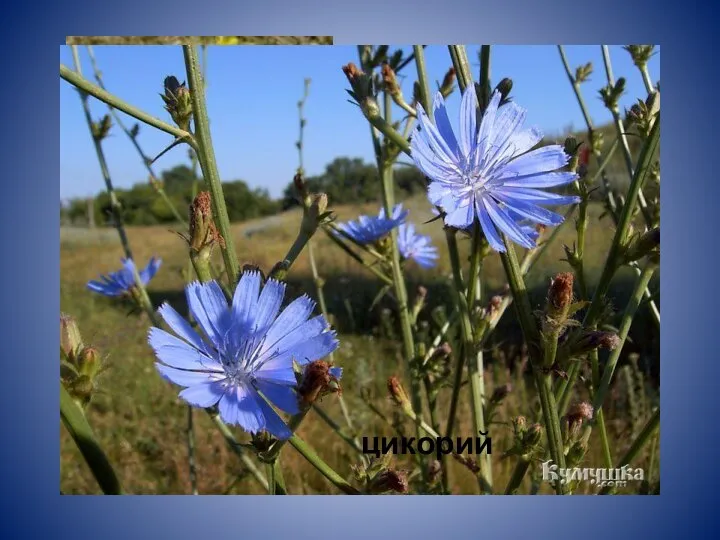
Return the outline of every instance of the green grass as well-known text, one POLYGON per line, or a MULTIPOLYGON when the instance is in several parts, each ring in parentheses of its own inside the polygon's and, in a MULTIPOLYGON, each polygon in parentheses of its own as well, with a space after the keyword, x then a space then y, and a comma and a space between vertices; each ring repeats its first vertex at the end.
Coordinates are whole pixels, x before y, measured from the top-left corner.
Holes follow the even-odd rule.
MULTIPOLYGON (((116 236, 106 229, 61 231, 61 310, 76 317, 85 342, 98 348, 105 358, 105 369, 99 381, 99 390, 88 408, 88 418, 128 493, 190 493, 185 432, 187 409, 177 397, 177 389, 160 378, 154 370, 152 353, 146 342, 148 321, 144 314, 128 314, 129 307, 85 290, 87 281, 117 268, 122 252, 116 236)), ((385 381, 391 374, 403 374, 397 342, 391 341, 380 323, 379 311, 392 305, 387 299, 371 312, 367 311, 379 287, 376 278, 337 249, 320 233, 316 238, 317 264, 326 283, 326 296, 334 325, 339 329, 341 345, 335 361, 344 368, 343 393, 360 436, 396 436, 392 429, 367 408, 360 396, 364 391, 389 418, 398 416, 386 396, 385 381), (352 319, 347 315, 346 300, 352 305, 352 319)), ((143 265, 152 254, 163 258, 163 267, 149 286, 149 293, 156 306, 166 299, 184 313, 183 284, 188 262, 184 242, 165 227, 135 227, 127 231, 137 260, 143 265)), ((196 411, 196 455, 199 493, 263 493, 259 485, 243 473, 241 462, 230 452, 203 412, 196 411)), ((490 392, 495 385, 511 382, 515 388, 499 410, 498 421, 507 422, 516 414, 532 415, 534 391, 526 380, 512 310, 508 310, 490 346, 486 385, 490 392)), ((271 219, 233 225, 236 247, 241 264, 256 264, 266 272, 283 257, 294 236, 301 214, 292 210, 271 219)), ((631 376, 618 377, 605 413, 614 456, 617 460, 631 443, 631 436, 657 392, 647 377, 643 389, 623 382, 636 380, 631 376)), ((440 248, 442 265, 429 272, 410 267, 410 294, 414 296, 414 285, 423 284, 429 289, 431 305, 448 304, 447 277, 449 271, 440 223, 421 224, 433 217, 424 198, 408 200, 412 220, 420 224, 419 230, 432 235, 440 248)), ((312 412, 298 432, 340 474, 348 478, 358 456, 312 412)), ((571 223, 542 257, 527 280, 534 305, 540 308, 552 274, 568 269, 561 244, 572 244, 573 230, 571 223)), ((61 489, 66 493, 99 493, 98 487, 64 428, 61 432, 61 489)), ((338 492, 288 445, 280 457, 290 493, 334 493, 338 492)), ((586 251, 586 265, 590 285, 597 279, 614 231, 608 218, 600 221, 601 207, 592 205, 586 251)), ((503 490, 515 462, 499 458, 510 443, 511 428, 504 424, 491 426, 496 490, 503 490)), ((658 358, 657 334, 645 317, 639 316, 632 330, 629 348, 645 357, 658 358)), ((306 292, 315 297, 306 251, 292 269, 288 290, 289 296, 306 292)), ((454 462, 450 464, 453 493, 476 493, 477 483, 469 472, 454 462)), ((504 285, 500 259, 493 255, 485 266, 485 297, 504 285)), ((611 292, 615 306, 623 306, 633 279, 630 271, 620 273, 611 292)), ((468 398, 463 390, 456 436, 472 436, 468 398)), ((329 395, 320 406, 341 425, 343 421, 336 399, 329 395)), ((590 467, 603 466, 595 434, 586 461, 590 467)), ((374 207, 336 208, 340 219, 349 219, 374 207)), ((444 424, 449 396, 449 391, 440 396, 440 416, 444 424)), ((397 456, 401 464, 409 465, 408 456, 397 456)), ((461 241, 461 249, 466 253, 470 241, 461 241)), ((647 466, 647 456, 637 464, 647 466)), ((521 492, 529 490, 528 478, 521 492)))

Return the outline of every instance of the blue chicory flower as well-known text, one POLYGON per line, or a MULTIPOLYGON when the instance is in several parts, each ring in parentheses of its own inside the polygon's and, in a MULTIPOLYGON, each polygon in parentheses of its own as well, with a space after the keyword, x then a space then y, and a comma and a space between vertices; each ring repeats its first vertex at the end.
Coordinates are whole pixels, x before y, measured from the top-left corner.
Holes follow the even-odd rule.
POLYGON ((431 244, 431 236, 417 234, 413 223, 404 223, 398 226, 398 248, 401 254, 404 259, 412 259, 416 261, 418 265, 424 268, 430 268, 435 266, 438 255, 437 248, 431 244))
MULTIPOLYGON (((128 292, 136 284, 134 274, 135 266, 132 259, 121 259, 123 268, 118 271, 105 275, 100 276, 100 281, 92 280, 87 284, 87 288, 97 293, 112 297, 120 296, 128 292)), ((146 285, 154 276, 163 262, 160 258, 152 257, 145 268, 139 271, 139 275, 143 285, 146 285)))
MULTIPOLYGON (((239 425, 247 432, 254 433, 264 430, 281 439, 289 438, 291 431, 269 403, 290 414, 297 414, 299 409, 293 360, 303 366, 328 355, 338 347, 336 336, 322 315, 309 318, 316 304, 306 295, 297 298, 280 312, 285 292, 285 284, 270 278, 261 289, 261 278, 257 271, 243 273, 229 307, 219 285, 215 282, 189 284, 185 290, 190 313, 204 333, 203 338, 166 302, 158 312, 179 338, 159 328, 150 328, 149 343, 158 359, 156 367, 164 378, 182 387, 179 397, 194 406, 206 408, 218 404, 221 418, 228 424, 239 425)), ((341 371, 334 367, 332 374, 339 378, 341 371)))
POLYGON ((528 230, 518 223, 518 216, 543 225, 557 225, 563 221, 563 217, 537 205, 561 205, 579 202, 578 197, 557 195, 540 189, 568 184, 578 178, 574 172, 556 171, 568 163, 569 158, 561 145, 551 145, 531 150, 542 138, 542 132, 535 128, 521 129, 527 111, 511 101, 500 108, 501 94, 495 91, 478 127, 476 117, 478 103, 474 85, 469 85, 462 97, 458 140, 450 124, 443 97, 438 92, 433 103, 434 126, 421 105, 417 106, 419 123, 411 142, 412 156, 415 163, 431 181, 428 190, 429 201, 445 210, 445 224, 461 229, 468 229, 478 219, 484 234, 494 250, 501 252, 506 250, 498 230, 520 245, 529 248, 536 246, 528 230))
POLYGON ((399 204, 394 207, 391 217, 387 217, 384 208, 381 209, 377 217, 361 215, 356 221, 349 221, 345 223, 338 224, 338 228, 344 232, 355 241, 361 244, 369 244, 374 242, 389 234, 396 227, 405 222, 409 211, 402 208, 402 204, 399 204))

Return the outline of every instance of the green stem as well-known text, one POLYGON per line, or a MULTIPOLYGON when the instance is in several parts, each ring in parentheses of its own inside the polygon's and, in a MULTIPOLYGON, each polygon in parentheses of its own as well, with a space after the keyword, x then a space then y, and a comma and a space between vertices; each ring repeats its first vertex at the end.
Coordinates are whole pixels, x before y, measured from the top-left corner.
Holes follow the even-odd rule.
POLYGON ((271 495, 287 495, 287 492, 283 475, 282 470, 279 465, 279 460, 275 460, 266 464, 269 483, 268 493, 271 495))
MULTIPOLYGON (((263 461, 270 463, 277 461, 281 450, 288 441, 288 439, 279 439, 273 444, 267 452, 260 456, 263 461)), ((288 426, 291 432, 295 433, 309 411, 311 407, 304 407, 299 413, 292 416, 288 422, 288 426)))
POLYGON ((480 51, 480 75, 479 79, 480 89, 480 95, 478 96, 481 108, 484 111, 488 104, 490 99, 490 67, 491 45, 482 45, 480 51))
MULTIPOLYGON (((401 407, 402 412, 424 431, 428 435, 436 439, 436 440, 442 438, 435 429, 426 422, 420 418, 412 408, 410 405, 401 407)), ((481 491, 481 492, 492 493, 492 487, 488 480, 485 477, 482 468, 480 472, 477 476, 481 491)), ((373 407, 373 409, 378 415, 382 417, 381 413, 373 407)))
POLYGON ((473 231, 470 258, 470 266, 466 297, 469 308, 472 309, 476 301, 476 291, 478 284, 482 262, 482 253, 481 246, 482 234, 478 220, 476 221, 473 227, 473 231))
POLYGON ((512 293, 521 328, 531 354, 531 358, 534 356, 537 360, 537 345, 539 341, 539 334, 526 286, 518 262, 514 246, 508 238, 503 236, 506 251, 500 254, 501 259, 508 279, 508 283, 512 293), (535 349, 535 355, 531 353, 535 349))
POLYGON ((231 450, 238 455, 245 466, 264 489, 269 491, 269 484, 266 478, 246 453, 243 445, 236 440, 229 427, 222 420, 217 412, 211 409, 205 409, 206 413, 208 414, 220 433, 222 434, 231 450))
POLYGON ((183 50, 192 103, 198 159, 212 198, 215 221, 224 240, 222 251, 229 282, 233 287, 239 277, 239 267, 221 182, 218 172, 210 133, 208 117, 204 94, 204 87, 196 49, 191 45, 183 45, 183 50))
POLYGON ((321 228, 331 240, 356 261, 374 274, 387 285, 392 285, 392 279, 387 276, 375 267, 365 262, 360 255, 357 254, 344 243, 337 238, 330 230, 333 227, 327 226, 321 228))
MULTIPOLYGON (((364 456, 362 449, 356 437, 352 434, 347 434, 321 407, 316 404, 313 404, 313 409, 328 426, 344 441, 349 445, 360 455, 364 456)), ((353 429, 349 426, 350 429, 353 429)))
MULTIPOLYGON (((540 399, 542 412, 545 423, 548 444, 553 461, 561 468, 565 467, 564 448, 555 398, 552 388, 551 374, 542 369, 537 346, 539 339, 539 333, 533 314, 526 287, 518 263, 513 244, 503 235, 506 251, 500 254, 508 278, 508 282, 514 298, 514 302, 523 334, 529 350, 532 367, 540 399)), ((565 487, 556 481, 556 490, 558 494, 564 494, 565 487)))
POLYGON ((567 372, 567 379, 560 379, 555 390, 555 398, 557 402, 559 416, 563 416, 567 409, 574 386, 580 371, 581 363, 580 359, 573 359, 567 372))
MULTIPOLYGON (((413 408, 422 418, 422 391, 420 382, 414 372, 414 366, 416 353, 406 285, 401 265, 397 239, 397 229, 392 229, 390 236, 390 253, 392 277, 399 315, 402 335, 405 364, 411 385, 411 400, 413 408)), ((386 162, 383 155, 376 156, 382 183, 382 197, 386 215, 391 217, 394 204, 394 183, 392 163, 386 162)), ((385 120, 390 124, 392 101, 390 95, 384 92, 385 120)), ((423 473, 428 473, 424 468, 423 473)))
POLYGON ((643 147, 638 160, 638 166, 634 172, 633 178, 628 191, 626 200, 619 218, 617 228, 606 261, 605 265, 591 304, 583 321, 586 328, 594 327, 602 310, 603 300, 608 290, 610 282, 620 264, 621 254, 626 241, 635 208, 639 192, 651 167, 653 158, 659 146, 660 120, 659 112, 648 138, 643 147))
MULTIPOLYGON (((617 139, 606 155, 603 157, 599 149, 592 147, 593 154, 600 164, 599 168, 595 176, 589 183, 591 186, 597 179, 598 174, 601 179, 610 214, 617 228, 619 218, 617 212, 617 203, 607 177, 604 171, 605 167, 610 160, 611 155, 617 147, 619 142, 617 139)), ((568 78, 572 86, 586 123, 589 141, 592 142, 594 133, 594 128, 581 93, 579 84, 575 80, 571 72, 562 46, 558 46, 559 53, 568 78)), ((645 296, 651 304, 651 312, 656 325, 659 326, 660 322, 659 311, 655 303, 649 290, 645 290, 645 296)), ((640 271, 636 268, 636 272, 639 276, 640 271)))
POLYGON ((93 432, 82 410, 69 394, 61 382, 60 387, 60 412, 63 423, 83 456, 104 494, 111 495, 117 495, 122 494, 122 488, 113 468, 102 448, 97 441, 93 432))
POLYGON ((638 307, 642 300, 643 292, 649 283, 656 268, 654 264, 648 263, 643 270, 637 281, 631 297, 624 311, 618 331, 619 344, 611 353, 600 380, 593 398, 593 407, 596 412, 602 408, 605 399, 609 390, 610 384, 618 361, 638 307))
MULTIPOLYGON (((428 412, 431 425, 436 433, 439 433, 441 430, 437 414, 437 395, 429 376, 424 376, 423 381, 428 404, 428 412)), ((449 469, 448 458, 447 454, 443 453, 440 458, 441 468, 442 466, 441 483, 443 493, 449 493, 449 479, 448 475, 449 469)))
POLYGON ((407 139, 400 133, 392 127, 392 125, 381 116, 377 115, 370 115, 366 117, 372 126, 375 128, 389 140, 396 145, 397 145, 400 150, 408 155, 411 155, 411 148, 407 139))
POLYGON ((603 412, 601 408, 595 415, 600 435, 601 447, 605 466, 608 470, 612 468, 613 461, 606 426, 603 412))
POLYGON ((79 89, 83 92, 88 94, 109 105, 147 124, 181 139, 187 140, 192 146, 192 138, 191 134, 146 113, 122 100, 90 82, 79 74, 74 72, 62 64, 60 64, 60 77, 79 89))
POLYGON ((430 105, 431 101, 430 97, 431 95, 429 81, 427 74, 426 64, 424 54, 424 47, 415 45, 417 46, 413 46, 413 50, 415 57, 416 66, 418 77, 418 81, 420 88, 420 101, 427 114, 431 113, 430 105))
MULTIPOLYGON (((618 138, 622 142, 623 156, 630 180, 632 180, 634 173, 631 153, 626 135, 624 126, 620 116, 618 107, 616 105, 610 108, 618 138)), ((642 213, 646 223, 650 228, 653 224, 653 220, 641 188, 637 193, 638 201, 638 205, 642 213)), ((608 84, 614 87, 614 81, 608 47, 605 45, 601 46, 608 84)))
POLYGON ((295 449, 335 486, 343 492, 350 495, 360 495, 359 491, 351 485, 319 457, 312 448, 294 433, 288 441, 295 449))
MULTIPOLYGON (((321 312, 327 321, 329 319, 329 315, 326 304, 322 280, 318 272, 313 249, 313 242, 308 242, 308 252, 313 278, 316 288, 317 297, 321 312)), ((340 404, 343 417, 349 430, 353 433, 352 440, 356 449, 359 449, 359 443, 354 433, 354 429, 350 415, 342 395, 338 395, 337 397, 340 404)), ((327 422, 330 418, 322 412, 319 412, 320 415, 326 422, 329 426, 337 431, 337 424, 327 422)), ((329 357, 330 363, 334 363, 334 353, 330 353, 329 357)), ((358 450, 360 456, 363 456, 362 451, 358 450)), ((315 407, 316 411, 320 411, 319 407, 315 407)))
POLYGON ((655 92, 654 86, 651 80, 647 64, 642 65, 644 66, 639 67, 643 80, 646 90, 650 94, 655 92))
POLYGON ((328 320, 328 313, 326 304, 322 279, 318 272, 313 249, 313 242, 308 242, 308 253, 313 279, 316 289, 316 294, 321 312, 328 320))
POLYGON ((448 47, 452 62, 455 69, 456 75, 461 93, 464 93, 465 89, 472 83, 472 79, 469 60, 468 60, 465 47, 461 45, 449 45, 448 47))
MULTIPOLYGON (((151 163, 152 161, 143 151, 136 138, 126 126, 114 106, 108 105, 108 108, 116 123, 131 141, 152 179, 158 178, 153 169, 151 163)), ((180 214, 176 207, 169 198, 163 188, 154 184, 155 190, 161 197, 176 219, 183 227, 187 227, 187 222, 180 214)), ((98 69, 92 47, 88 45, 87 48, 95 78, 101 89, 105 90, 101 73, 98 69)))
MULTIPOLYGON (((86 120, 92 139, 101 171, 110 200, 111 211, 113 216, 114 224, 119 236, 126 258, 133 260, 132 253, 124 226, 120 208, 120 203, 114 190, 113 185, 107 165, 100 139, 93 134, 92 125, 93 123, 86 93, 79 92, 86 120)), ((76 46, 72 46, 72 50, 74 65, 78 75, 81 76, 81 67, 76 46)))
POLYGON ((524 477, 528 470, 530 465, 530 461, 522 455, 518 460, 505 490, 504 495, 511 495, 516 493, 520 486, 524 477))
POLYGON ((289 269, 303 250, 310 240, 314 232, 315 231, 310 232, 301 227, 295 240, 284 259, 285 264, 287 265, 286 270, 289 269))
MULTIPOLYGON (((463 365, 467 364, 470 386, 474 430, 480 434, 487 436, 483 404, 484 396, 483 361, 482 348, 477 347, 473 333, 471 314, 471 306, 474 301, 475 292, 478 280, 481 259, 479 225, 478 225, 473 236, 473 249, 467 293, 463 281, 455 233, 446 228, 446 239, 448 246, 457 298, 457 308, 460 315, 460 324, 463 347, 462 355, 457 356, 455 376, 446 432, 451 435, 454 427, 461 384, 463 365)), ((461 46, 449 46, 449 50, 461 91, 473 82, 465 49, 461 46)), ((480 460, 481 473, 479 477, 480 491, 492 492, 492 467, 490 455, 486 454, 485 458, 480 460)), ((428 81, 424 68, 424 61, 417 65, 419 81, 428 81)), ((423 106, 430 112, 430 102, 424 102, 423 106)))
MULTIPOLYGON (((462 354, 457 356, 454 380, 446 432, 448 437, 452 434, 456 418, 460 392, 463 366, 467 366, 470 383, 470 391, 474 428, 476 432, 487 434, 485 422, 483 402, 484 398, 483 357, 482 348, 476 346, 473 331, 469 305, 465 295, 457 245, 456 233, 446 227, 446 239, 448 244, 458 311, 460 315, 460 324, 462 343, 462 354)), ((490 457, 486 455, 485 459, 480 459, 481 474, 480 485, 481 489, 492 488, 492 473, 490 457)))
POLYGON ((453 229, 445 228, 446 242, 447 242, 453 277, 457 308, 459 316, 463 352, 456 355, 455 373, 446 428, 446 436, 452 436, 456 419, 463 371, 467 358, 475 348, 472 336, 472 326, 469 316, 469 312, 466 299, 462 293, 464 289, 457 242, 456 233, 453 229), (465 353, 466 348, 470 350, 469 354, 465 353))
POLYGON ((188 405, 187 408, 187 427, 186 434, 188 450, 188 457, 189 473, 191 488, 192 495, 198 495, 197 480, 197 474, 195 458, 195 439, 194 430, 193 407, 188 405))
MULTIPOLYGON (((118 233, 127 258, 133 260, 132 254, 120 210, 120 205, 114 190, 102 147, 100 139, 93 136, 93 140, 97 156, 110 199, 113 216, 118 233)), ((187 438, 189 473, 192 493, 197 495, 197 477, 195 465, 194 446, 194 432, 192 410, 188 405, 188 413, 187 438)), ((134 272, 134 277, 137 291, 143 304, 149 307, 148 313, 154 324, 158 325, 159 322, 152 306, 146 290, 139 276, 136 264, 134 272)), ((141 156, 145 157, 135 139, 125 127, 112 106, 108 104, 110 112, 135 145, 141 156)), ((92 122, 86 93, 80 92, 86 119, 92 135, 92 122)), ((81 67, 77 47, 72 45, 73 59, 76 71, 81 75, 81 67)), ((102 82, 97 68, 92 50, 88 47, 91 60, 96 77, 102 88, 102 82)), ((149 164, 144 160, 146 165, 152 174, 149 164)), ((174 206, 170 205, 174 211, 174 206)))

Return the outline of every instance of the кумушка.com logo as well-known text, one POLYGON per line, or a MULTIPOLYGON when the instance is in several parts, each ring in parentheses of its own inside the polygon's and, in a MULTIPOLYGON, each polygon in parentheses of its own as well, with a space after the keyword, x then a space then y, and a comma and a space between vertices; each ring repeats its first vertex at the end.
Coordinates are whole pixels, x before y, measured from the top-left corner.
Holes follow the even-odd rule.
POLYGON ((628 481, 644 481, 644 470, 641 468, 632 468, 626 465, 619 468, 610 469, 604 468, 560 468, 550 460, 542 463, 542 479, 551 483, 558 482, 565 484, 575 481, 587 481, 600 487, 625 487, 628 481))

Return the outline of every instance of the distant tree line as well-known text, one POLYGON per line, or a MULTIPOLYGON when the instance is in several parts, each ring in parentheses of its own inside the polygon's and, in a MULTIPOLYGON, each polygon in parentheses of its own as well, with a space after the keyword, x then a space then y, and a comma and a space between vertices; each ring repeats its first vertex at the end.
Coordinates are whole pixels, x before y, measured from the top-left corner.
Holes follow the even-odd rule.
MULTIPOLYGON (((311 192, 323 192, 327 194, 331 205, 358 204, 380 201, 381 197, 381 184, 375 164, 364 162, 361 158, 339 157, 327 164, 322 174, 304 178, 311 192)), ((288 183, 280 199, 273 199, 265 188, 252 189, 242 180, 223 182, 223 188, 230 220, 235 222, 267 216, 293 207, 298 204, 296 189, 292 181, 288 183)), ((125 223, 132 225, 150 225, 172 223, 175 219, 173 213, 151 184, 147 182, 137 184, 128 190, 116 190, 122 206, 125 223)), ((72 200, 61 208, 61 224, 95 224, 100 226, 110 224, 110 202, 107 193, 103 192, 90 200, 86 198, 72 200)), ((161 180, 166 194, 181 214, 185 217, 192 199, 193 187, 197 181, 200 189, 204 189, 203 184, 188 166, 180 165, 162 173, 161 180)), ((425 191, 426 180, 421 172, 414 166, 400 165, 394 170, 394 181, 397 201, 425 191)), ((622 185, 628 181, 621 150, 617 150, 605 171, 611 182, 622 190, 622 185)), ((596 130, 604 135, 605 142, 603 151, 607 151, 615 136, 613 126, 601 126, 596 130)), ((636 137, 628 136, 632 157, 636 161, 641 141, 636 137)), ((597 168, 597 159, 591 158, 587 178, 592 178, 597 168)), ((564 137, 543 140, 539 145, 563 143, 564 137)), ((578 142, 585 142, 587 135, 583 131, 575 135, 578 142)), ((652 196, 656 190, 653 185, 647 185, 646 194, 652 196)), ((602 190, 595 190, 592 195, 598 199, 602 197, 602 190)), ((556 191, 571 191, 570 186, 556 191)))
MULTIPOLYGON (((172 211, 148 181, 136 184, 128 190, 117 189, 116 193, 121 204, 124 222, 129 225, 151 225, 171 223, 176 220, 172 211)), ((223 182, 223 189, 230 221, 243 221, 276 213, 280 207, 279 201, 273 199, 265 188, 252 189, 242 180, 223 182)), ((195 176, 191 168, 181 164, 162 173, 161 180, 164 191, 182 216, 186 219, 192 198, 194 184, 198 181, 198 190, 205 189, 199 178, 195 176)), ((98 225, 107 225, 111 223, 110 200, 108 194, 104 191, 90 201, 86 198, 71 200, 61 211, 61 222, 67 224, 86 224, 94 222, 98 225)))
MULTIPOLYGON (((305 178, 312 192, 326 192, 332 205, 380 201, 381 188, 376 165, 364 162, 359 158, 339 157, 328 164, 323 174, 305 178)), ((223 182, 223 189, 230 220, 236 222, 271 215, 299 204, 293 182, 289 183, 280 199, 273 199, 265 188, 251 189, 243 180, 223 182)), ((175 219, 172 211, 150 183, 137 183, 131 189, 117 189, 116 193, 121 204, 125 223, 129 225, 151 225, 172 223, 175 219)), ((94 223, 100 226, 111 224, 110 199, 105 191, 92 198, 77 198, 71 200, 61 208, 61 222, 65 224, 82 225, 94 223)), ((161 175, 162 188, 184 218, 192 199, 193 187, 197 180, 200 189, 204 189, 203 184, 188 166, 181 165, 165 171, 161 175)), ((399 201, 423 190, 424 178, 415 167, 403 166, 395 170, 396 195, 399 201)))

